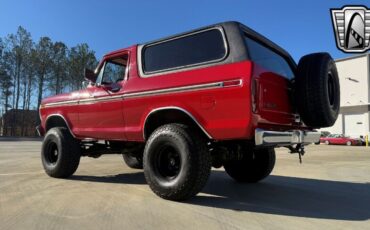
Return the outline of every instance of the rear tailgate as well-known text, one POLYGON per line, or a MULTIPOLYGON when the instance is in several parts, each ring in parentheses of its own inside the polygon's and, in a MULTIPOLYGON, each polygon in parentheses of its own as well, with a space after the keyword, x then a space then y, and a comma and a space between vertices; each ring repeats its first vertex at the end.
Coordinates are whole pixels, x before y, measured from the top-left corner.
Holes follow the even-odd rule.
POLYGON ((295 119, 295 115, 293 109, 291 95, 290 97, 291 91, 290 84, 289 80, 279 75, 272 72, 265 71, 259 67, 255 66, 255 71, 254 81, 256 81, 257 95, 257 108, 256 112, 258 119, 258 124, 274 124, 287 126, 293 126, 295 119))

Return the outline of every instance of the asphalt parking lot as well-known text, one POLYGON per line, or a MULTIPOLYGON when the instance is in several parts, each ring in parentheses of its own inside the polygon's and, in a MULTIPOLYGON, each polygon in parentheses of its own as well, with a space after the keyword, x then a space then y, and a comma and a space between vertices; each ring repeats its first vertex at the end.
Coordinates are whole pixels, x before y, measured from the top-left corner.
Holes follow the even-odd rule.
POLYGON ((75 175, 69 179, 56 179, 48 177, 43 171, 40 160, 40 141, 0 141, 0 229, 165 229, 316 229, 370 229, 370 147, 324 146, 309 146, 300 166, 297 155, 290 155, 286 149, 277 150, 277 164, 271 176, 259 184, 237 184, 226 175, 223 170, 214 170, 207 185, 198 196, 184 203, 166 201, 155 196, 147 186, 142 171, 128 168, 119 155, 105 155, 98 159, 83 158, 75 175))

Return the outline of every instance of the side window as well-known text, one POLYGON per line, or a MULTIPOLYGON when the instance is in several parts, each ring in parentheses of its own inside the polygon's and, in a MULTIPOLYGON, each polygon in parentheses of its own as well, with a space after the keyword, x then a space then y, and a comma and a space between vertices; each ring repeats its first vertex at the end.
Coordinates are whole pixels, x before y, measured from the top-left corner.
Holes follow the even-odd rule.
POLYGON ((142 53, 143 70, 147 73, 178 68, 180 67, 191 66, 218 60, 223 59, 226 55, 226 48, 224 38, 220 29, 211 29, 205 31, 192 34, 162 42, 155 44, 150 44, 144 47, 142 53))
POLYGON ((119 82, 123 80, 124 80, 126 72, 127 60, 127 55, 123 57, 117 58, 106 61, 104 65, 104 69, 102 71, 101 84, 110 84, 119 82))
POLYGON ((290 79, 294 78, 294 74, 290 66, 286 60, 280 55, 274 51, 259 43, 255 41, 250 38, 245 36, 245 41, 248 48, 249 54, 252 61, 265 69, 280 75, 286 78, 290 79))

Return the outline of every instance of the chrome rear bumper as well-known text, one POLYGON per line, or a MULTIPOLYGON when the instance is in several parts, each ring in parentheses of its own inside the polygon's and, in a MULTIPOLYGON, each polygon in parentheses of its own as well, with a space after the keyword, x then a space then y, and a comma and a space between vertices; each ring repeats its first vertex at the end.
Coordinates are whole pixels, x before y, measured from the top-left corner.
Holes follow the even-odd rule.
POLYGON ((303 144, 305 145, 318 142, 320 138, 321 133, 316 131, 304 131, 300 130, 284 131, 283 132, 277 131, 269 131, 261 129, 255 129, 255 142, 256 146, 290 146, 296 144, 303 144))

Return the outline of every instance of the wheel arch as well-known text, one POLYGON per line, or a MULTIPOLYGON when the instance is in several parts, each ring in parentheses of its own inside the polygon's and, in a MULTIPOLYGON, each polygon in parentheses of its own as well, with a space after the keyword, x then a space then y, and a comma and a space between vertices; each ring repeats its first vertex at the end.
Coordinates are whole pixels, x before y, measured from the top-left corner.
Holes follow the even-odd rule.
POLYGON ((51 114, 46 118, 45 123, 45 133, 50 129, 56 127, 63 127, 67 128, 73 137, 75 137, 75 136, 72 131, 69 124, 63 115, 59 114, 51 114))
POLYGON ((184 124, 189 125, 197 129, 209 139, 213 139, 212 137, 205 129, 195 117, 187 110, 180 107, 172 106, 162 107, 151 110, 146 117, 144 121, 143 134, 144 140, 147 140, 153 131, 160 126, 165 124, 172 123, 180 123, 184 124))

